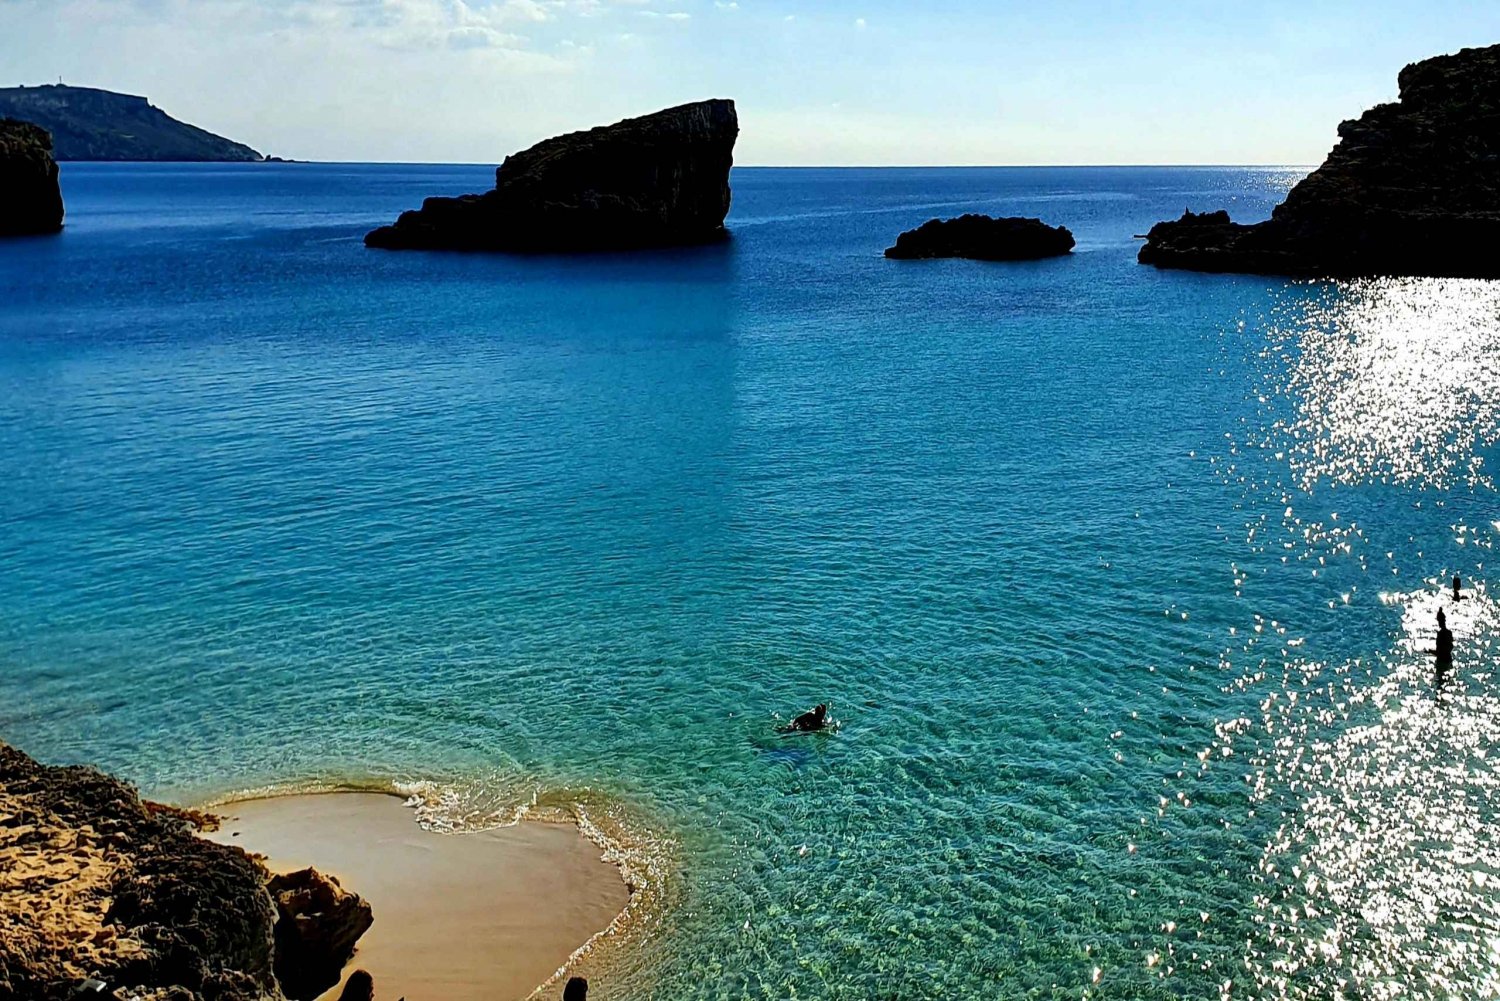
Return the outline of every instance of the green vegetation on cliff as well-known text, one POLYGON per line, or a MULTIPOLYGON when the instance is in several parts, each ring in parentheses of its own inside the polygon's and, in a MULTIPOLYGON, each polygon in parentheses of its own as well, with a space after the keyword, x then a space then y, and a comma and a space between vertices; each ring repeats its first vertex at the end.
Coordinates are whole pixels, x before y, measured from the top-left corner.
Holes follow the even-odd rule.
POLYGON ((0 88, 0 117, 8 116, 34 123, 51 133, 56 160, 165 161, 261 161, 262 155, 252 148, 176 120, 151 105, 146 98, 90 88, 59 85, 0 88))

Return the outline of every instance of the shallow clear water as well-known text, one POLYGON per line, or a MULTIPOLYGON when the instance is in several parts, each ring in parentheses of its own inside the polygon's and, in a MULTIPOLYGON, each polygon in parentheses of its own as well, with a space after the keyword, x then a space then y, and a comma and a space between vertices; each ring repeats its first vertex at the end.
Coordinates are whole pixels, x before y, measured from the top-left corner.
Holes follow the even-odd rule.
POLYGON ((397 782, 424 792, 431 822, 472 826, 505 821, 531 802, 576 810, 622 849, 645 885, 633 920, 591 960, 602 997, 1438 997, 1500 995, 1500 858, 1495 839, 1500 692, 1490 670, 1500 619, 1483 586, 1499 517, 1491 474, 1500 428, 1500 285, 1453 281, 1314 283, 1160 272, 1134 265, 1135 234, 1191 205, 1262 218, 1300 172, 1223 169, 737 170, 730 244, 686 252, 562 259, 367 252, 358 237, 427 194, 486 187, 484 167, 295 166, 66 166, 67 231, 59 238, 0 245, 0 737, 49 760, 99 762, 163 797, 198 801, 250 788, 397 782), (1016 265, 883 261, 880 252, 902 228, 966 210, 1040 216, 1076 232, 1072 258, 1016 265), (1425 653, 1441 603, 1459 639, 1459 675, 1436 688, 1425 653), (828 699, 843 728, 832 736, 777 738, 775 719, 828 699), (1456 571, 1469 591, 1456 608, 1439 590, 1456 571))

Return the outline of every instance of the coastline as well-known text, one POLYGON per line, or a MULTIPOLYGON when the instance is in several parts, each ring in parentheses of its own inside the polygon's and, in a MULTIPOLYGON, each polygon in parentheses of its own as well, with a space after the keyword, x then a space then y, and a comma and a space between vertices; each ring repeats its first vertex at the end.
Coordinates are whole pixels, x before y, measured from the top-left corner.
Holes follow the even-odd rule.
MULTIPOLYGON (((222 803, 211 808, 223 819, 220 829, 203 837, 262 855, 266 868, 279 873, 314 865, 369 902, 376 918, 342 973, 364 968, 372 974, 379 996, 450 1001, 497 1001, 526 998, 558 982, 617 924, 632 902, 632 889, 620 867, 601 855, 601 849, 577 823, 530 819, 489 830, 445 834, 424 829, 398 794, 377 792, 322 792, 292 794, 222 803)), ((321 997, 337 999, 343 981, 321 997)))

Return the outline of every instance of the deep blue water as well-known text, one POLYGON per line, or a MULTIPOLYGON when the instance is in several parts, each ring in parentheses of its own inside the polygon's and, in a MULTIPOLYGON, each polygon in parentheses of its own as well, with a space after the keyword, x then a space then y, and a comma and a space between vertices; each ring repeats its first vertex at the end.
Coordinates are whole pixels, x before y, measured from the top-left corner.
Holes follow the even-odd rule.
POLYGON ((1500 622, 1483 586, 1500 510, 1491 476, 1500 429, 1500 286, 1462 281, 1300 282, 1155 271, 1135 264, 1136 235, 1187 206, 1261 219, 1301 172, 1221 168, 736 170, 730 243, 688 251, 567 258, 367 252, 359 237, 427 195, 487 188, 489 167, 66 165, 67 231, 0 249, 0 736, 47 760, 99 762, 158 796, 196 802, 252 788, 394 783, 423 795, 429 822, 473 827, 510 819, 520 807, 574 812, 620 849, 642 886, 630 923, 586 962, 601 997, 1333 997, 1494 996, 1500 992, 1493 740, 1500 728, 1491 650, 1500 622), (1041 216, 1078 236, 1071 257, 1034 263, 886 262, 880 252, 905 227, 964 211, 1041 216), (1459 637, 1459 675, 1437 689, 1425 654, 1441 600, 1459 637), (835 736, 781 740, 775 720, 826 698, 843 725, 835 736), (1470 590, 1456 607, 1438 592, 1454 571, 1470 590))

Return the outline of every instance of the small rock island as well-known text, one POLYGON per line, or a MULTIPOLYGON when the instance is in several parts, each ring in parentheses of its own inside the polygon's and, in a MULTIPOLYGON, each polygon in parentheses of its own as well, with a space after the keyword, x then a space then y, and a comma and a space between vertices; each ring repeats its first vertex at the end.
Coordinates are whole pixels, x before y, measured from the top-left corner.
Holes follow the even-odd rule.
POLYGON ((496 188, 483 194, 426 198, 421 209, 402 213, 396 223, 368 233, 366 246, 385 249, 446 249, 521 252, 565 252, 619 250, 699 244, 727 238, 724 222, 731 203, 729 176, 739 124, 732 100, 709 100, 676 107, 611 125, 552 138, 508 157, 496 172, 496 188))
POLYGON ((1137 260, 1164 268, 1319 277, 1378 275, 1474 277, 1500 277, 1500 76, 1500 44, 1436 57, 1406 66, 1398 76, 1400 101, 1379 105, 1339 127, 1340 141, 1318 169, 1297 184, 1266 221, 1247 225, 1232 222, 1226 212, 1185 213, 1180 219, 1153 225, 1137 260))
POLYGON ((904 260, 946 258, 964 258, 989 261, 1014 261, 1038 259, 1069 254, 1075 245, 1074 237, 1066 227, 1051 227, 1039 219, 1015 217, 999 218, 976 214, 968 214, 949 220, 934 219, 913 230, 901 233, 894 245, 884 251, 887 258, 904 260))
POLYGON ((64 209, 59 184, 59 168, 52 155, 52 139, 47 131, 31 123, 10 118, 0 118, 0 237, 55 233, 63 227, 64 209))

